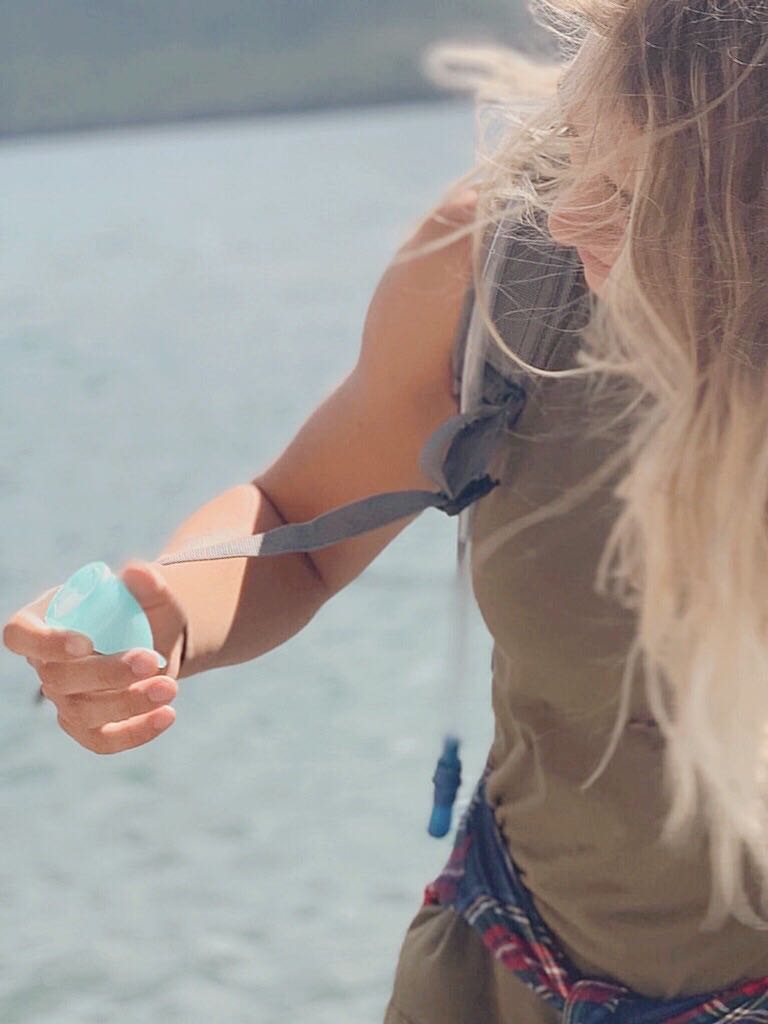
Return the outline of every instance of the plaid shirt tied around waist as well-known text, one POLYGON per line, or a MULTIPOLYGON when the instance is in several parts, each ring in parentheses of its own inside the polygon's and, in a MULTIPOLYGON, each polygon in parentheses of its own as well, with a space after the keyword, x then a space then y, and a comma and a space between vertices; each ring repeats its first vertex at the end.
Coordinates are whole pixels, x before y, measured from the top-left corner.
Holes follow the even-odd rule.
POLYGON ((662 1001, 641 996, 621 985, 585 978, 574 968, 541 917, 510 856, 491 807, 485 797, 486 769, 459 827, 451 856, 439 877, 425 888, 424 905, 450 906, 478 931, 487 949, 541 997, 555 1006, 562 1014, 563 1024, 694 1024, 768 1022, 768 977, 746 981, 728 990, 662 1001))

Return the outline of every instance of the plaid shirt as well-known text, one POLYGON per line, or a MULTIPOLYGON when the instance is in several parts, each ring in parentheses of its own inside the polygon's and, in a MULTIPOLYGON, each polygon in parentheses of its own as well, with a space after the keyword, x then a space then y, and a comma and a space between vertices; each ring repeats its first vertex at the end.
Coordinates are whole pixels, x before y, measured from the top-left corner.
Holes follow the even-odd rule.
POLYGON ((542 998, 554 1005, 563 1014, 563 1024, 693 1024, 768 1022, 768 977, 746 981, 725 991, 661 1001, 641 996, 621 985, 583 978, 559 948, 556 940, 540 916, 511 859, 491 808, 485 798, 484 775, 462 820, 450 858, 439 877, 425 889, 424 904, 452 906, 481 936, 488 949, 542 998))

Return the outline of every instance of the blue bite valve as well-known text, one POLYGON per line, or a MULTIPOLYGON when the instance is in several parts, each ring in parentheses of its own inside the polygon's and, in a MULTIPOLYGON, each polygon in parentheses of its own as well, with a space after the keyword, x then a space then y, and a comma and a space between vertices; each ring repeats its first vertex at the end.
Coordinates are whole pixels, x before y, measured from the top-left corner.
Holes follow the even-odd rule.
MULTIPOLYGON (((77 631, 89 637, 93 643, 95 653, 111 654, 137 647, 152 649, 154 643, 150 624, 143 610, 125 585, 104 562, 96 561, 85 565, 73 574, 59 589, 51 601, 44 617, 46 623, 55 628, 77 631)), ((160 659, 160 668, 166 667, 167 660, 157 652, 160 659)))
POLYGON ((451 826, 452 811, 458 789, 461 783, 461 762, 458 754, 459 742, 455 737, 447 736, 444 741, 443 750, 437 764, 433 778, 434 788, 434 801, 428 831, 431 836, 441 838, 447 834, 451 826))

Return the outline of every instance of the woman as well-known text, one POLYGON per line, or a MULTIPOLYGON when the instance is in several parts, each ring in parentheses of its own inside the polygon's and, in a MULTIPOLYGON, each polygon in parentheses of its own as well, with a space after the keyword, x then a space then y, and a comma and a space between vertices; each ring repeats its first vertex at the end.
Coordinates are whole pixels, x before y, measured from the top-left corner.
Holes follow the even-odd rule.
MULTIPOLYGON (((496 734, 486 770, 446 871, 431 886, 403 946, 386 1024, 534 1024, 564 1020, 762 1020, 768 1011, 768 957, 763 743, 768 712, 768 529, 768 410, 764 332, 768 315, 764 161, 768 146, 768 4, 712 0, 540 0, 569 58, 555 68, 536 66, 509 53, 441 51, 440 70, 474 78, 479 97, 511 110, 521 91, 542 94, 525 114, 512 115, 502 138, 408 241, 383 277, 369 308, 359 360, 349 376, 309 419, 283 454, 251 483, 221 494, 180 526, 165 552, 204 534, 240 535, 303 520, 373 492, 430 486, 417 457, 429 433, 456 410, 449 365, 469 283, 500 349, 507 347, 481 273, 489 233, 539 226, 542 247, 578 251, 591 304, 576 364, 553 372, 527 366, 535 392, 498 461, 502 484, 477 504, 472 536, 474 593, 494 639, 493 679, 496 734)), ((312 554, 165 566, 134 562, 121 573, 149 616, 157 649, 170 660, 163 676, 148 653, 96 657, 42 626, 51 590, 9 620, 3 642, 33 664, 65 730, 87 748, 107 754, 145 743, 171 724, 178 678, 256 657, 294 635, 330 597, 353 580, 403 527, 402 522, 312 554)))

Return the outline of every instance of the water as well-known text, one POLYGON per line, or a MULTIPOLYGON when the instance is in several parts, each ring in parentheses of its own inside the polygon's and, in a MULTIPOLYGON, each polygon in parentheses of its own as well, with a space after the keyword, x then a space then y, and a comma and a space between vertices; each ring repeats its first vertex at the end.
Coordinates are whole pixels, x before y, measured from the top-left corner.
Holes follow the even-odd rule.
MULTIPOLYGON (((112 1022, 374 1024, 382 1018, 403 933, 450 847, 425 835, 450 632, 456 521, 428 510, 289 644, 254 661, 182 681, 173 729, 142 749, 100 758, 78 746, 57 727, 53 706, 33 704, 36 676, 24 660, 0 650, 4 713, 0 720, 3 838, 0 859, 0 1021, 57 1024, 112 1022)), ((177 524, 208 498, 261 472, 354 362, 367 305, 378 277, 408 229, 472 159, 473 127, 469 108, 451 105, 385 109, 15 143, 0 148, 0 330, 5 358, 0 413, 4 456, 0 465, 1 619, 88 561, 154 557, 177 524)), ((465 800, 491 738, 489 640, 475 611, 470 638, 465 800)))

